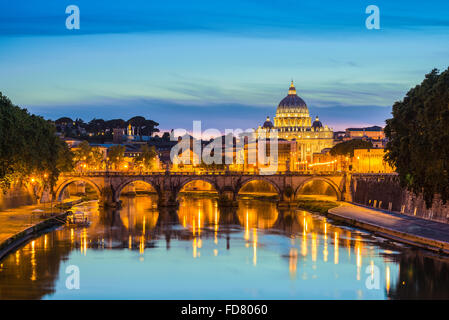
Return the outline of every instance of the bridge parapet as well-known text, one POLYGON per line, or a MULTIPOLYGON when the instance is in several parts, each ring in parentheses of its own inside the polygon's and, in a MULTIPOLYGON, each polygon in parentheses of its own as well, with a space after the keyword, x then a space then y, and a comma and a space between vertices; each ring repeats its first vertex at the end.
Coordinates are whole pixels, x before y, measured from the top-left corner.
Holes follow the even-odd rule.
POLYGON ((119 202, 120 196, 125 187, 137 181, 148 183, 157 192, 160 206, 174 206, 179 193, 185 185, 196 180, 204 181, 212 185, 218 193, 222 205, 231 204, 235 205, 238 193, 247 184, 252 181, 263 181, 273 186, 278 194, 280 203, 293 201, 303 186, 310 182, 316 180, 324 181, 334 189, 339 200, 344 197, 346 175, 342 172, 324 173, 317 174, 313 173, 285 172, 272 175, 261 175, 256 173, 244 172, 150 172, 141 173, 117 171, 98 171, 94 172, 80 172, 61 175, 56 185, 56 199, 60 198, 62 192, 67 185, 75 181, 83 181, 94 186, 100 196, 100 200, 111 205, 119 202))

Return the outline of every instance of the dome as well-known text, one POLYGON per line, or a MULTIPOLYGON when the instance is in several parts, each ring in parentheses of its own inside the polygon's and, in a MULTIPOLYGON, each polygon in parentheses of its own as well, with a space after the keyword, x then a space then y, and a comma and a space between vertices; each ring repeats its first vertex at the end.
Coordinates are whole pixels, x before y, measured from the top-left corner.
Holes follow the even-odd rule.
POLYGON ((307 113, 308 115, 308 109, 306 104, 305 101, 296 94, 296 90, 292 80, 289 90, 288 94, 284 99, 283 98, 279 104, 277 109, 277 113, 307 113))
POLYGON ((274 128, 274 126, 269 117, 267 115, 267 118, 262 127, 262 128, 266 129, 270 129, 274 128))
POLYGON ((317 115, 316 118, 312 125, 312 128, 316 129, 318 128, 322 128, 323 126, 321 122, 320 123, 319 119, 317 115))

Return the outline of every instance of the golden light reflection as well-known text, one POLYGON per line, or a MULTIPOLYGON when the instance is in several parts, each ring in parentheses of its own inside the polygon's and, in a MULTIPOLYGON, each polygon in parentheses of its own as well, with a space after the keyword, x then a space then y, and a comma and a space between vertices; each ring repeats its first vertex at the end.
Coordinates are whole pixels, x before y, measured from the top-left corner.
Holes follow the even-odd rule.
POLYGON ((197 258, 197 240, 196 236, 193 240, 193 244, 192 242, 193 248, 193 258, 197 258))
POLYGON ((257 235, 257 231, 254 227, 253 230, 253 265, 256 266, 257 264, 257 242, 258 238, 257 235))
POLYGON ((219 226, 218 223, 219 223, 218 216, 218 210, 216 206, 215 205, 214 222, 214 243, 217 244, 218 244, 218 238, 217 238, 219 226))
POLYGON ((88 237, 87 232, 87 228, 83 228, 81 235, 81 244, 80 249, 82 254, 86 255, 87 251, 87 239, 88 237))
POLYGON ((241 225, 245 227, 245 233, 247 228, 267 229, 272 228, 277 219, 278 215, 278 211, 276 205, 276 203, 268 201, 253 201, 250 206, 245 202, 241 204, 237 210, 237 217, 241 225))
POLYGON ((192 232, 193 237, 202 235, 205 226, 213 226, 215 232, 218 232, 219 224, 219 213, 218 209, 216 205, 216 199, 212 198, 195 198, 183 197, 179 207, 178 213, 179 221, 181 221, 184 228, 190 227, 192 232))
POLYGON ((346 235, 347 239, 347 243, 348 255, 348 260, 351 256, 351 234, 348 230, 346 235))
POLYGON ((73 244, 75 240, 74 233, 74 229, 71 229, 70 232, 70 238, 71 244, 73 244))
POLYGON ((303 257, 304 255, 304 258, 307 254, 307 235, 304 233, 303 232, 301 247, 301 253, 303 257))
POLYGON ((390 268, 387 264, 386 269, 386 287, 387 295, 389 294, 390 288, 390 268))
POLYGON ((328 261, 328 245, 327 228, 327 223, 325 218, 324 227, 324 231, 325 229, 324 235, 324 239, 323 256, 323 261, 326 262, 328 261))
POLYGON ((334 237, 334 264, 338 264, 339 260, 339 243, 338 234, 339 233, 335 232, 334 237))
POLYGON ((312 260, 314 263, 317 259, 317 235, 316 233, 312 233, 312 260))
POLYGON ((141 255, 144 254, 145 248, 145 238, 142 234, 142 236, 140 236, 139 247, 139 252, 141 255))
POLYGON ((136 196, 131 198, 127 197, 122 200, 126 207, 123 208, 120 217, 126 229, 130 231, 135 230, 142 230, 142 234, 146 234, 152 230, 156 227, 159 216, 159 212, 152 210, 154 205, 156 201, 153 196, 136 196))
POLYGON ((357 237, 356 240, 355 249, 356 253, 356 257, 357 275, 357 280, 360 280, 360 273, 362 264, 361 247, 361 241, 360 237, 357 237))
POLYGON ((245 231, 244 235, 244 239, 248 241, 250 236, 249 233, 249 214, 247 210, 246 213, 246 217, 244 227, 245 231))
POLYGON ((289 270, 291 278, 293 278, 296 276, 297 266, 298 256, 298 252, 296 248, 292 248, 290 249, 289 258, 289 270))
POLYGON ((324 236, 327 237, 327 223, 325 219, 324 226, 324 236))
POLYGON ((33 281, 37 280, 36 263, 36 257, 35 244, 35 240, 33 240, 30 245, 31 247, 31 263, 32 271, 31 278, 30 276, 31 281, 33 281))

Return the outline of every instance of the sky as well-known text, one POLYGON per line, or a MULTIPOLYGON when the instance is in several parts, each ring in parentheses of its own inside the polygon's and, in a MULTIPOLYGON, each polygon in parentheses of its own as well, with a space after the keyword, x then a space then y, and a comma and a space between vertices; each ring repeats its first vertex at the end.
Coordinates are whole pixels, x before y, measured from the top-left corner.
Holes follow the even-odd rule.
POLYGON ((342 1, 290 0, 164 1, 142 0, 125 1, 85 0, 18 0, 12 1, 0 0, 0 91, 18 105, 52 120, 65 116, 79 118, 128 119, 137 114, 158 121, 161 129, 184 128, 191 131, 193 120, 201 120, 203 129, 210 128, 224 129, 251 128, 261 125, 267 116, 273 117, 280 100, 287 95, 290 80, 294 80, 298 95, 306 101, 312 117, 319 116, 321 121, 336 130, 357 126, 384 125, 384 119, 391 117, 391 106, 422 80, 434 67, 444 71, 449 66, 449 0, 413 1, 398 0, 342 1), (378 5, 380 13, 380 30, 367 30, 365 21, 369 15, 365 11, 368 5, 378 5), (76 4, 80 10, 80 30, 66 29, 66 8, 76 4))

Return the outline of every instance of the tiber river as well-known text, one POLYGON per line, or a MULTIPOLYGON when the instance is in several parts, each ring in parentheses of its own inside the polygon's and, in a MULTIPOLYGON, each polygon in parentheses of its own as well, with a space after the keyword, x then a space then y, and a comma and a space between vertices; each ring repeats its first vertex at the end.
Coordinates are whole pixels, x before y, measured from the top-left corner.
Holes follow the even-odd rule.
POLYGON ((274 202, 268 200, 240 199, 238 209, 219 209, 215 198, 202 195, 188 195, 181 197, 179 210, 157 211, 155 196, 122 197, 123 209, 104 211, 99 209, 96 201, 85 203, 74 209, 86 211, 92 223, 88 228, 70 228, 63 226, 37 238, 2 260, 0 271, 0 299, 380 299, 449 298, 449 261, 403 246, 394 245, 363 231, 339 225, 323 217, 300 210, 279 210, 274 202), (70 290, 66 287, 67 267, 72 265, 79 267, 80 288, 70 290))

